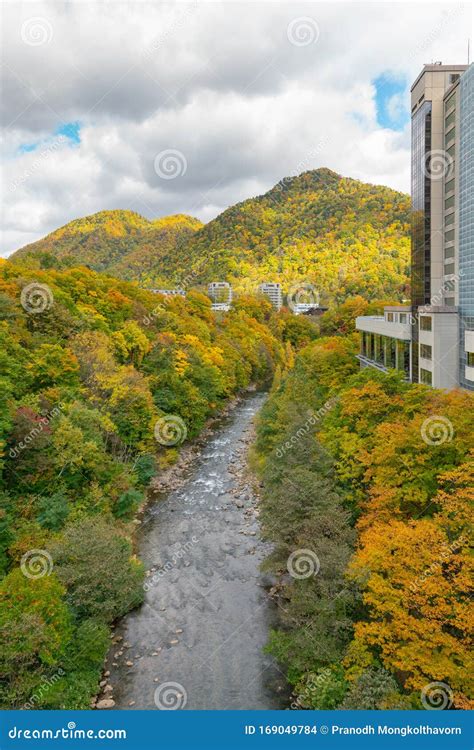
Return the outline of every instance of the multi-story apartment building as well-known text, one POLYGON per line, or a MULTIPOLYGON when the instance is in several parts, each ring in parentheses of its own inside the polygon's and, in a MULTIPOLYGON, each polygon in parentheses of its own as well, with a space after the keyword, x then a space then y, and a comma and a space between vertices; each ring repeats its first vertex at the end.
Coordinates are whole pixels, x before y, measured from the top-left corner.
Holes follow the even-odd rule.
POLYGON ((208 286, 208 296, 210 297, 212 304, 211 306, 213 310, 220 311, 227 311, 230 309, 232 302, 233 294, 231 285, 227 282, 220 281, 222 282, 211 282, 208 286))
POLYGON ((265 282, 259 285, 259 292, 267 297, 275 309, 278 311, 282 308, 282 292, 280 283, 265 282))
POLYGON ((359 317, 355 325, 361 333, 361 351, 359 357, 362 367, 370 366, 385 370, 394 367, 404 370, 407 379, 447 390, 459 385, 473 389, 474 383, 468 379, 473 376, 474 357, 468 347, 474 348, 474 316, 472 207, 473 170, 473 81, 472 66, 436 64, 425 66, 411 88, 412 148, 411 179, 412 204, 411 306, 386 308, 383 316, 359 317))

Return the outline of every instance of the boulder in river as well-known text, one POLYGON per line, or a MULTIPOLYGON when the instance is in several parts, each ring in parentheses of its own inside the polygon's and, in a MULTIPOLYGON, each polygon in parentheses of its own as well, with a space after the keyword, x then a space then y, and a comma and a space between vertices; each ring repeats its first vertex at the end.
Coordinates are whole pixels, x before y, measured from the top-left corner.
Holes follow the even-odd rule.
POLYGON ((96 707, 98 709, 107 709, 111 708, 115 705, 115 701, 113 699, 109 698, 107 699, 103 699, 97 702, 96 707))

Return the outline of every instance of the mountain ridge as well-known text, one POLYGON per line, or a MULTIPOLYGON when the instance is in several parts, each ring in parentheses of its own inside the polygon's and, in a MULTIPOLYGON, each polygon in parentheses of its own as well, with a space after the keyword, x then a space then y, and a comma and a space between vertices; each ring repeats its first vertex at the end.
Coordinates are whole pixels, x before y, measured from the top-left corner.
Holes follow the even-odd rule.
POLYGON ((362 294, 368 297, 404 297, 408 287, 409 243, 409 197, 390 188, 369 184, 342 176, 324 167, 282 179, 263 195, 247 199, 229 207, 207 224, 183 213, 150 221, 136 212, 119 209, 99 212, 71 222, 38 241, 16 251, 9 260, 46 267, 67 267, 78 263, 146 286, 177 285, 191 273, 193 283, 204 284, 213 279, 229 280, 238 291, 252 291, 263 281, 280 281, 285 289, 303 280, 316 285, 323 294, 337 300, 352 294, 362 294))

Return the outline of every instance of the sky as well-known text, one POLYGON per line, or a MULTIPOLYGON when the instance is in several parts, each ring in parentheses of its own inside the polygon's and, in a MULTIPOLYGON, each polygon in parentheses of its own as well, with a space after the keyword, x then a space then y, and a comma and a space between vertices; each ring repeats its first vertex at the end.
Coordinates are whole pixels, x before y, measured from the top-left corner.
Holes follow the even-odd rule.
POLYGON ((75 0, 67 3, 6 1, 2 6, 3 35, 2 74, 2 198, 0 254, 4 256, 74 219, 106 209, 131 209, 151 219, 184 212, 207 222, 234 203, 266 192, 282 178, 326 166, 346 176, 409 192, 409 88, 425 62, 466 63, 468 38, 472 31, 472 8, 469 3, 363 2, 240 2, 193 0, 189 2, 75 0))

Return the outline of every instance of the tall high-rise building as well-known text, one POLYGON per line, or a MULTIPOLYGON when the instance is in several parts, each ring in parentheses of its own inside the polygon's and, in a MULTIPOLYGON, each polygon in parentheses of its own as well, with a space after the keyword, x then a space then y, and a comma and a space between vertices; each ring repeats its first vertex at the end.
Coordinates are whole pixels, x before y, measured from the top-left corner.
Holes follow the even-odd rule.
POLYGON ((407 378, 440 388, 448 389, 461 385, 471 389, 468 378, 472 375, 470 361, 474 367, 474 356, 467 347, 472 346, 474 313, 472 212, 473 164, 473 123, 472 66, 435 64, 425 66, 411 88, 412 147, 411 154, 412 227, 411 276, 411 307, 387 308, 384 317, 359 317, 355 326, 361 331, 360 365, 385 369, 403 366, 407 378), (408 345, 409 354, 404 353, 408 345))
POLYGON ((469 390, 474 390, 474 192, 473 188, 474 180, 474 65, 471 65, 459 81, 459 96, 460 100, 459 117, 459 223, 458 232, 459 254, 459 290, 458 295, 460 334, 459 341, 460 363, 460 385, 469 390))

